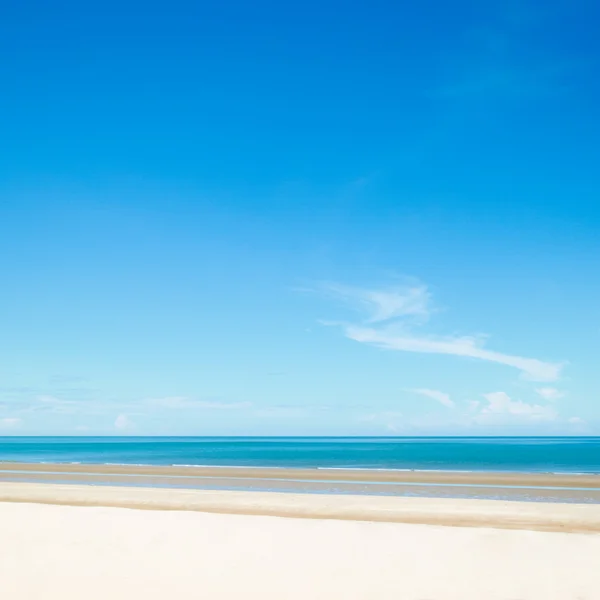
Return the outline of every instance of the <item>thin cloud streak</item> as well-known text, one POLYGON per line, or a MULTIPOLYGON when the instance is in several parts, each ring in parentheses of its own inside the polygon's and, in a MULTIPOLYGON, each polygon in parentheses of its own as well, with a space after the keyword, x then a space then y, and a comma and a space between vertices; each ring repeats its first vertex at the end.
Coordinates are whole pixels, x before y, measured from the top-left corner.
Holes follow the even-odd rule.
POLYGON ((328 284, 322 287, 327 293, 342 300, 357 309, 368 312, 367 323, 379 323, 402 317, 419 317, 426 320, 431 315, 431 295, 426 286, 422 285, 410 287, 404 286, 393 286, 383 289, 365 289, 337 284, 328 284))
POLYGON ((412 331, 415 325, 422 325, 434 311, 430 293, 425 285, 420 284, 415 286, 378 289, 367 289, 338 285, 330 285, 323 287, 329 294, 333 293, 364 314, 361 324, 325 322, 325 324, 340 326, 347 338, 389 350, 459 356, 506 365, 519 370, 524 378, 536 381, 554 381, 558 379, 564 364, 548 362, 533 358, 498 352, 484 347, 482 337, 466 336, 456 336, 444 337, 418 334, 412 331))
POLYGON ((526 378, 537 381, 556 381, 559 377, 564 364, 546 362, 536 359, 501 353, 487 349, 478 344, 475 338, 469 337, 449 337, 445 338, 419 337, 394 333, 388 329, 379 329, 360 327, 350 325, 345 327, 345 335, 352 340, 377 346, 385 349, 421 353, 441 354, 467 357, 497 363, 513 367, 521 371, 526 378))

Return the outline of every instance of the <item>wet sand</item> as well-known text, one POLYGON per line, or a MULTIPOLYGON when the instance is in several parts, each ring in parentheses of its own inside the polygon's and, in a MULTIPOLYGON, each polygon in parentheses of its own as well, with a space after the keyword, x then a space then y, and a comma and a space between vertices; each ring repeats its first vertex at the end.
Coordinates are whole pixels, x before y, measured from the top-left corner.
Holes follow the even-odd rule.
POLYGON ((179 488, 184 489, 274 491, 296 493, 342 494, 361 494, 381 496, 472 498, 543 502, 600 503, 600 476, 594 475, 541 474, 414 471, 394 471, 205 467, 184 467, 115 465, 46 464, 0 463, 0 481, 61 483, 118 486, 179 488))
POLYGON ((195 466, 114 465, 86 464, 0 462, 0 474, 4 471, 23 471, 73 473, 161 475, 180 476, 253 478, 264 479, 304 479, 334 481, 419 483, 501 485, 524 485, 566 487, 587 487, 600 489, 600 475, 537 473, 433 471, 410 471, 355 469, 315 469, 195 466))

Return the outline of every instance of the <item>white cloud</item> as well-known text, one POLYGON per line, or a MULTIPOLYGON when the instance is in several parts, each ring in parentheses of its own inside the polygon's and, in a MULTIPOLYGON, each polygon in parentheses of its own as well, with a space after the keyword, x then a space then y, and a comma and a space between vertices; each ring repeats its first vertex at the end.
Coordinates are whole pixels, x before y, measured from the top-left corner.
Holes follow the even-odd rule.
POLYGON ((503 353, 484 348, 483 336, 452 336, 444 337, 418 334, 413 331, 413 327, 420 324, 415 317, 420 317, 422 322, 432 313, 431 302, 431 295, 424 285, 407 288, 396 288, 380 290, 354 288, 342 286, 328 286, 327 290, 341 297, 364 313, 363 323, 359 324, 337 324, 343 328, 346 337, 355 341, 390 350, 420 353, 442 354, 472 358, 505 365, 518 369, 525 378, 538 381, 554 381, 559 377, 563 364, 543 361, 538 359, 503 353))
POLYGON ((128 430, 133 428, 133 424, 130 420, 127 415, 123 414, 119 414, 115 420, 114 425, 115 429, 120 430, 128 430))
POLYGON ((546 362, 537 359, 511 355, 485 349, 477 339, 472 337, 448 337, 444 338, 420 337, 395 331, 390 327, 379 329, 351 326, 347 326, 345 332, 347 337, 356 341, 371 344, 386 349, 409 352, 443 354, 473 358, 505 365, 513 367, 521 371, 526 378, 538 381, 553 381, 558 378, 563 364, 546 362))
POLYGON ((364 310, 368 314, 366 322, 371 323, 379 323, 401 317, 415 317, 428 318, 431 312, 430 304, 431 296, 426 286, 420 285, 411 287, 403 286, 393 286, 383 289, 364 289, 336 284, 331 284, 324 286, 325 290, 357 308, 364 310))
POLYGON ((545 400, 550 401, 555 401, 563 397, 564 397, 564 393, 556 388, 548 387, 544 387, 542 388, 538 388, 535 390, 537 394, 545 400))
POLYGON ((454 408, 455 404, 448 394, 437 390, 427 389, 413 389, 409 390, 415 393, 435 400, 441 404, 449 408, 454 408))
POLYGON ((0 428, 7 429, 14 428, 20 425, 22 421, 20 418, 7 417, 5 418, 0 419, 0 428))
POLYGON ((145 399, 142 403, 149 406, 177 409, 191 409, 195 408, 200 409, 227 410, 235 410, 248 408, 252 407, 252 403, 248 402, 225 402, 210 400, 200 400, 179 396, 170 396, 172 397, 155 398, 145 399))
POLYGON ((477 400, 469 400, 468 402, 468 406, 470 411, 476 411, 478 410, 481 403, 477 400))
POLYGON ((494 392, 483 395, 487 402, 480 411, 476 419, 480 422, 486 422, 498 419, 502 420, 506 418, 531 421, 552 421, 557 419, 558 415, 557 411, 551 406, 525 403, 519 400, 513 400, 504 392, 494 392))

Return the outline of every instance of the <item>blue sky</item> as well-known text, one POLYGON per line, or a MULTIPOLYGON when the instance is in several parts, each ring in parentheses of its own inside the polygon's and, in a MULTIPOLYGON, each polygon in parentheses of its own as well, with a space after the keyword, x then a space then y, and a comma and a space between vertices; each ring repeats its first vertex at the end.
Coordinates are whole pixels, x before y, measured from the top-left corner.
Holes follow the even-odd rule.
POLYGON ((0 97, 0 428, 2 434, 375 435, 600 434, 600 154, 598 5, 590 0, 487 3, 426 1, 420 3, 258 2, 60 2, 9 4, 0 23, 2 93, 0 97))

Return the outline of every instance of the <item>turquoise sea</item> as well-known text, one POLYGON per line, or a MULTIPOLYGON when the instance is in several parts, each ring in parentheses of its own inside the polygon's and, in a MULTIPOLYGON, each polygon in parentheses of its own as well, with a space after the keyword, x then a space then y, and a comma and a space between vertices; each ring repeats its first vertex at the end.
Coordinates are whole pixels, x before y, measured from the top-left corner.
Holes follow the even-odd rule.
POLYGON ((66 463, 242 466, 431 470, 547 472, 564 473, 600 473, 600 437, 496 437, 408 438, 404 437, 374 438, 288 437, 10 437, 0 437, 0 461, 66 463))

